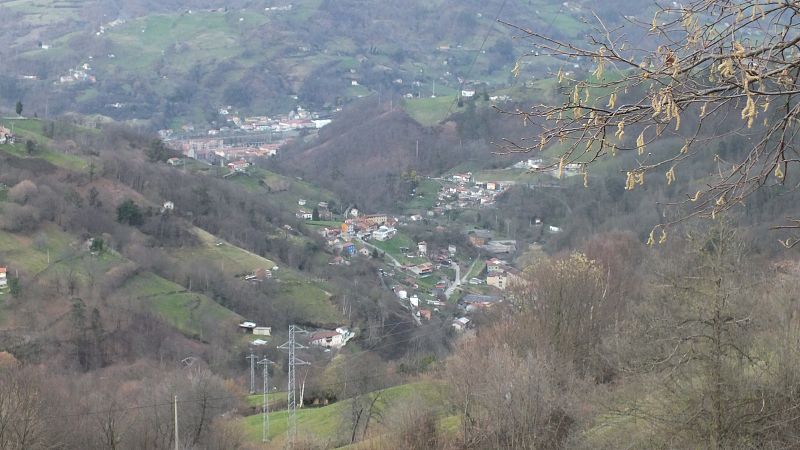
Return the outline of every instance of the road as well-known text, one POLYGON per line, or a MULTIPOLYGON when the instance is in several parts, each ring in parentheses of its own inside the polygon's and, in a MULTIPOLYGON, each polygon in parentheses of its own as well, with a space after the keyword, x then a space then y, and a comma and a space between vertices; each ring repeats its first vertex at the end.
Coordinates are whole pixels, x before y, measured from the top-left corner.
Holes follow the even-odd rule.
POLYGON ((458 287, 463 283, 467 283, 467 278, 472 271, 475 265, 478 261, 477 257, 472 263, 469 268, 465 273, 465 275, 461 278, 461 272, 459 264, 455 264, 455 269, 456 273, 454 282, 449 286, 445 292, 446 299, 449 299, 457 287, 458 287))
POLYGON ((461 283, 466 283, 469 276, 472 272, 479 259, 477 256, 476 258, 472 263, 469 269, 461 280, 461 283))
POLYGON ((461 284, 460 266, 455 262, 455 279, 445 291, 445 296, 448 300, 450 298, 456 288, 460 286, 461 284))

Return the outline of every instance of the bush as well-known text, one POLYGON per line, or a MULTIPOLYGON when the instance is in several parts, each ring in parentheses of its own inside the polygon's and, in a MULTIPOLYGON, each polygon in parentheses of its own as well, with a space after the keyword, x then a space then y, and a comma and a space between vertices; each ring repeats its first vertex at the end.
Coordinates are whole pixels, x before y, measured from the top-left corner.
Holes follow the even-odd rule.
POLYGON ((12 232, 31 231, 36 229, 40 220, 40 213, 38 209, 29 205, 22 206, 12 203, 4 207, 2 216, 0 216, 0 227, 4 230, 12 232))
POLYGON ((126 200, 117 207, 117 221, 120 223, 136 226, 141 225, 144 221, 142 212, 139 206, 135 204, 131 199, 126 200))
POLYGON ((8 193, 8 198, 13 201, 20 204, 25 204, 38 193, 38 188, 36 184, 30 180, 26 179, 21 181, 11 188, 8 193))

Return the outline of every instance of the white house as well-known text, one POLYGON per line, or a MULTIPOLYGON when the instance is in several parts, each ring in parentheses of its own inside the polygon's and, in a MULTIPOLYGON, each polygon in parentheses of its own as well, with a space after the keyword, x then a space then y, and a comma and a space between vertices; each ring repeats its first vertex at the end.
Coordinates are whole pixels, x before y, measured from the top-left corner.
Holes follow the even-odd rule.
POLYGON ((467 327, 470 321, 470 319, 466 317, 460 317, 462 318, 455 319, 452 323, 452 327, 458 331, 464 331, 467 327))
POLYGON ((396 235, 397 231, 394 227, 381 226, 380 228, 372 233, 372 237, 376 240, 380 241, 384 241, 388 240, 392 238, 396 235))
POLYGON ((338 328, 334 331, 319 331, 311 335, 309 341, 310 345, 327 348, 341 348, 355 335, 354 333, 345 328, 338 328))
POLYGON ((248 321, 246 321, 239 324, 239 327, 243 332, 248 333, 252 333, 254 328, 256 328, 256 323, 248 321))
POLYGON ((5 267, 0 267, 0 288, 5 288, 7 285, 7 268, 5 267))
POLYGON ((315 120, 311 121, 314 123, 315 128, 319 129, 331 123, 333 121, 330 119, 318 119, 320 120, 315 120))
POLYGON ((427 243, 424 241, 422 241, 418 243, 418 252, 420 256, 424 256, 427 255, 427 243))

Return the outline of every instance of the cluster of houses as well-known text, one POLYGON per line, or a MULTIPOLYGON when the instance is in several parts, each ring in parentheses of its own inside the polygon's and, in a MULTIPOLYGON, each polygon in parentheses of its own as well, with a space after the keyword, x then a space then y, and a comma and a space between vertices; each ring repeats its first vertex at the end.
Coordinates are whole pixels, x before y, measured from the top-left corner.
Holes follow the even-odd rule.
MULTIPOLYGON (((344 257, 349 257, 358 254, 368 257, 372 251, 360 241, 372 240, 384 241, 396 236, 397 230, 394 226, 397 224, 397 218, 384 214, 360 215, 355 209, 351 209, 346 220, 338 227, 324 227, 318 232, 325 238, 328 248, 338 254, 331 263, 336 264, 346 263, 344 257)), ((318 210, 322 219, 323 212, 330 212, 319 206, 318 210)), ((310 213, 302 212, 304 218, 310 213)))
POLYGON ((548 163, 540 158, 532 158, 515 163, 509 168, 514 169, 523 169, 531 171, 539 171, 550 175, 557 178, 563 176, 568 177, 582 174, 584 170, 584 164, 573 163, 565 164, 559 171, 559 165, 555 162, 548 163))
MULTIPOLYGON (((312 346, 328 349, 338 349, 343 347, 355 336, 354 332, 344 327, 340 327, 333 330, 319 330, 310 334, 308 342, 312 346)), ((254 322, 250 321, 244 321, 239 324, 239 328, 243 333, 252 335, 256 338, 250 341, 250 345, 257 346, 262 346, 269 343, 265 338, 271 337, 271 327, 259 326, 254 322)))
POLYGON ((4 127, 0 126, 0 145, 5 144, 13 144, 15 141, 15 137, 13 133, 8 129, 4 127))
POLYGON ((70 69, 65 75, 60 76, 56 84, 65 84, 88 83, 96 83, 96 77, 91 74, 91 68, 87 62, 79 68, 70 69))
POLYGON ((494 239, 493 234, 490 230, 475 229, 468 232, 467 235, 469 241, 472 245, 492 254, 510 254, 515 253, 517 244, 516 240, 506 240, 494 239))
MULTIPOLYGON (((271 335, 271 327, 262 326, 258 326, 255 322, 248 321, 244 321, 239 324, 239 328, 243 333, 250 334, 255 336, 270 337, 271 335)), ((262 338, 257 338, 251 341, 251 345, 259 346, 268 344, 268 341, 262 338)))
MULTIPOLYGON (((314 214, 313 209, 309 211, 306 199, 298 199, 298 209, 295 215, 297 219, 310 220, 314 219, 314 214)), ((333 220, 333 214, 330 210, 328 202, 320 201, 315 208, 318 216, 317 220, 333 220)))
MULTIPOLYGON (((302 106, 287 114, 275 117, 261 116, 239 116, 231 105, 217 109, 218 114, 226 119, 227 125, 217 128, 206 130, 206 136, 175 139, 173 130, 160 130, 159 135, 173 149, 190 158, 215 164, 220 163, 230 164, 235 163, 234 171, 241 171, 245 166, 242 161, 251 163, 257 158, 264 158, 277 155, 280 147, 287 143, 293 135, 302 130, 314 130, 319 129, 331 123, 331 119, 321 117, 320 113, 307 111, 302 106), (238 144, 226 143, 223 136, 234 136, 238 144), (260 139, 261 133, 269 133, 269 139, 260 139), (274 133, 285 138, 273 140, 274 133)), ((194 134, 196 129, 191 125, 183 125, 183 133, 194 134)))
POLYGON ((120 19, 116 19, 104 25, 101 25, 98 30, 95 34, 96 36, 100 36, 102 35, 107 31, 112 28, 125 24, 125 20, 120 19))
POLYGON ((513 185, 513 182, 507 181, 502 182, 498 181, 491 181, 479 182, 475 180, 471 172, 455 174, 446 179, 438 195, 439 206, 447 210, 480 207, 488 207, 494 205, 496 199, 513 185))
POLYGON ((170 140, 166 143, 173 149, 190 158, 215 164, 219 162, 226 162, 229 167, 233 162, 238 167, 246 167, 257 158, 264 158, 277 155, 279 148, 287 141, 281 141, 270 143, 258 143, 242 145, 225 145, 223 138, 191 138, 170 140))
MULTIPOLYGON (((320 114, 315 112, 310 112, 299 106, 296 110, 284 115, 276 117, 258 116, 238 117, 230 106, 224 108, 220 108, 218 113, 226 118, 233 128, 247 132, 271 132, 280 133, 294 131, 299 131, 309 129, 319 129, 331 123, 331 119, 321 118, 320 114)), ((222 130, 209 130, 209 134, 216 134, 222 130)))

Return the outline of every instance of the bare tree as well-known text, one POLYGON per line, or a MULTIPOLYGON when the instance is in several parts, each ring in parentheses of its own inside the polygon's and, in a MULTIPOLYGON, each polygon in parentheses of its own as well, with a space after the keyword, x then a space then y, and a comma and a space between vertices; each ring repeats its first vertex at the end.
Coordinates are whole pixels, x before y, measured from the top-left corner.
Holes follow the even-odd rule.
POLYGON ((0 371, 0 448, 9 449, 30 449, 47 448, 45 428, 47 421, 44 415, 45 408, 44 397, 40 382, 40 377, 36 370, 9 368, 0 371))
POLYGON ((576 389, 580 385, 572 373, 571 364, 562 362, 549 348, 546 342, 532 342, 528 340, 514 340, 513 336, 521 333, 529 325, 526 320, 517 320, 518 315, 510 317, 483 331, 479 337, 469 336, 460 341, 455 354, 447 363, 446 374, 451 390, 451 400, 461 415, 460 445, 466 448, 503 448, 542 449, 563 448, 571 432, 575 430, 579 419, 576 407, 576 389))
POLYGON ((592 448, 617 448, 622 443, 632 446, 680 448, 699 446, 706 448, 751 448, 755 442, 768 449, 795 445, 799 418, 793 413, 800 405, 795 394, 800 387, 797 375, 787 368, 797 363, 795 319, 785 312, 786 293, 794 290, 795 279, 788 285, 777 282, 775 276, 741 271, 746 255, 745 246, 730 227, 716 226, 708 233, 694 233, 689 244, 671 253, 656 267, 657 277, 647 302, 636 305, 630 319, 623 323, 622 344, 610 350, 623 352, 621 371, 626 381, 608 397, 609 416, 615 418, 607 433, 587 434, 592 448))
POLYGON ((599 265, 582 254, 576 253, 563 258, 543 259, 523 273, 523 282, 515 284, 512 289, 518 307, 529 321, 531 326, 523 332, 524 338, 545 342, 561 355, 572 361, 581 375, 589 373, 601 380, 607 377, 605 367, 598 355, 598 349, 604 330, 612 322, 609 318, 616 306, 607 300, 607 278, 599 265))
MULTIPOLYGON (((592 163, 626 152, 635 154, 624 173, 627 191, 639 188, 655 172, 669 185, 681 176, 681 169, 694 161, 703 161, 710 174, 672 205, 677 207, 651 233, 649 243, 666 241, 669 226, 693 216, 714 216, 744 202, 753 192, 766 185, 787 183, 788 172, 800 162, 797 153, 798 118, 800 111, 798 77, 800 73, 800 36, 796 31, 800 9, 797 2, 691 0, 686 3, 659 3, 650 22, 630 19, 631 25, 646 28, 651 40, 630 42, 624 29, 610 29, 598 16, 594 32, 584 45, 558 40, 537 31, 514 26, 534 47, 529 56, 552 56, 564 60, 564 66, 555 73, 565 98, 563 103, 536 106, 528 110, 506 111, 535 127, 537 136, 529 141, 505 142, 502 152, 530 152, 555 147, 558 155, 547 168, 560 174, 569 169, 582 171, 586 184, 592 163), (745 150, 727 159, 713 151, 715 140, 728 136, 737 136, 745 150), (591 75, 579 77, 565 67, 568 60, 575 58, 593 61, 591 75), (662 140, 666 145, 650 145, 662 140)), ((790 218, 784 227, 800 228, 800 218, 790 218)), ((787 246, 797 245, 800 239, 792 238, 783 242, 787 246)), ((519 75, 522 67, 517 63, 514 72, 519 75)))

